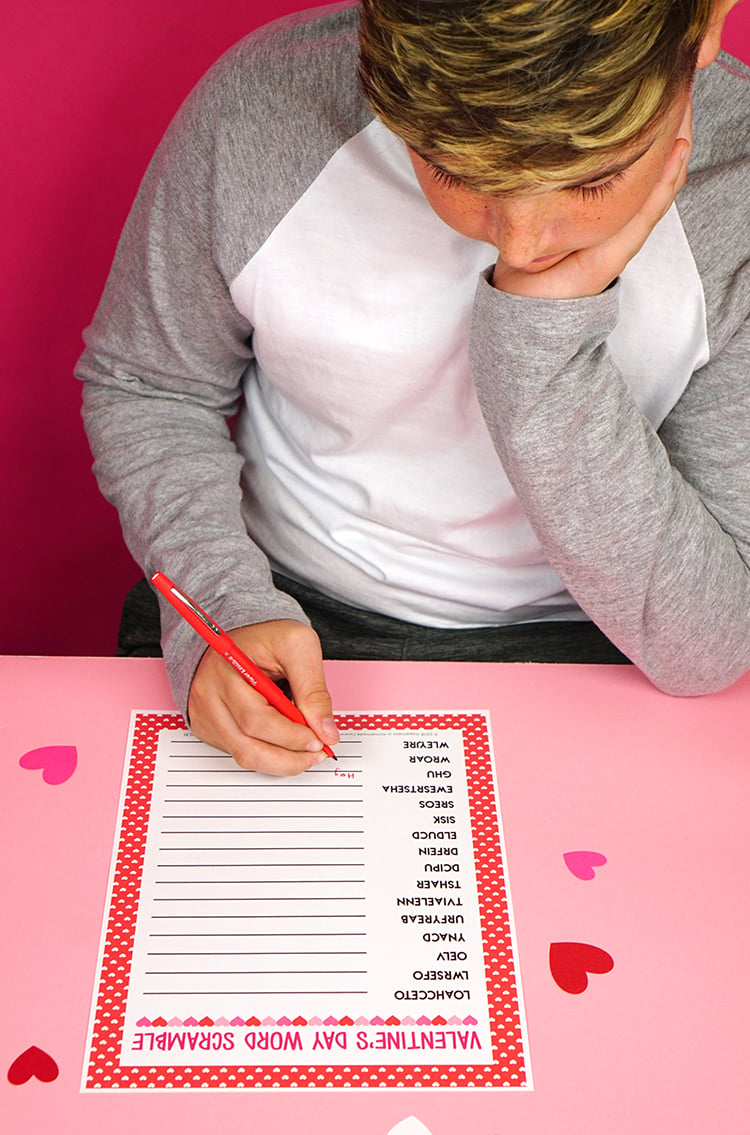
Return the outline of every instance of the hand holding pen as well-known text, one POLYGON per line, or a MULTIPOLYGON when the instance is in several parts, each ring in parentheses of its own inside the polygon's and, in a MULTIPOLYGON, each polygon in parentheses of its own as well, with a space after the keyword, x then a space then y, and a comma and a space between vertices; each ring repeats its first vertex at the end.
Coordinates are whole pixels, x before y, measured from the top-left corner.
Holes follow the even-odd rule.
POLYGON ((212 648, 202 657, 191 686, 189 712, 191 728, 197 737, 231 754, 242 767, 276 775, 296 775, 330 755, 339 735, 332 717, 330 696, 325 684, 319 640, 310 628, 294 620, 275 620, 233 630, 231 638, 190 598, 161 573, 155 573, 151 582, 212 648), (285 697, 267 673, 287 676, 296 704, 285 697))

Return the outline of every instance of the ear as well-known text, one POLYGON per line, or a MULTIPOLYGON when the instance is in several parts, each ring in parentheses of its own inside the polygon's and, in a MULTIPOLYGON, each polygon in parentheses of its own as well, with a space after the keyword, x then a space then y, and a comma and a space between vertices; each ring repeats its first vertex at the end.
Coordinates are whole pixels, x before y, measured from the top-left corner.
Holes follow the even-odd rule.
POLYGON ((715 61, 720 49, 723 30, 727 15, 739 0, 715 0, 715 7, 705 36, 700 47, 697 64, 698 70, 715 61))

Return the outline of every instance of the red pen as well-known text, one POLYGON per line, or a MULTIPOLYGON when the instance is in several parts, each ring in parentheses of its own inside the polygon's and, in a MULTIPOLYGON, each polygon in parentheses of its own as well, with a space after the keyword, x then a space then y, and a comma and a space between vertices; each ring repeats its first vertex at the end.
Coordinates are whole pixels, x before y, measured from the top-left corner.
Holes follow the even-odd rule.
MULTIPOLYGON (((227 633, 220 627, 192 600, 160 571, 151 576, 151 582, 179 613, 207 643, 213 649, 227 660, 244 679, 276 709, 289 720, 304 725, 308 724, 298 707, 284 695, 277 685, 246 656, 227 633)), ((332 749, 323 743, 323 751, 329 758, 337 759, 332 749)))

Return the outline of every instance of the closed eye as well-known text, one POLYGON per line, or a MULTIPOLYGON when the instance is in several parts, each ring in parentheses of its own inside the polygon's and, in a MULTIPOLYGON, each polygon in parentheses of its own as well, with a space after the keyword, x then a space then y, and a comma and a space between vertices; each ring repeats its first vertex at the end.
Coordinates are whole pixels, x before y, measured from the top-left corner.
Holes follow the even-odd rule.
MULTIPOLYGON (((601 200, 614 190, 619 181, 624 177, 629 166, 610 174, 598 181, 565 187, 565 191, 575 194, 585 201, 601 200)), ((450 189, 467 189, 466 184, 458 177, 451 174, 441 167, 428 159, 422 158, 428 167, 430 175, 433 181, 443 187, 450 189)))
POLYGON ((613 191, 617 184, 625 175, 626 170, 621 170, 611 175, 604 180, 575 186, 568 187, 567 191, 575 194, 585 201, 601 200, 609 193, 613 191))
POLYGON ((437 165, 427 159, 422 159, 425 160, 429 168, 430 175, 435 182, 440 185, 447 188, 465 188, 464 183, 457 177, 449 173, 437 165))

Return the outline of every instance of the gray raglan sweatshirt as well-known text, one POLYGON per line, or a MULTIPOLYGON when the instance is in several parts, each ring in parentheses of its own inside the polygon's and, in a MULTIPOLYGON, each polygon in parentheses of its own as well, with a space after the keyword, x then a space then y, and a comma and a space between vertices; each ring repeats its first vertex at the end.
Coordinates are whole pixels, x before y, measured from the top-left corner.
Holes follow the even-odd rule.
MULTIPOLYGON (((306 618, 291 598, 273 589, 268 563, 350 603, 435 626, 473 626, 532 619, 591 618, 661 689, 683 695, 724 688, 750 666, 750 322, 750 163, 750 71, 726 56, 697 76, 694 104, 695 143, 687 186, 619 281, 602 295, 574 301, 530 300, 500 293, 486 281, 494 249, 456 234, 435 217, 419 191, 403 144, 374 119, 356 83, 356 9, 338 5, 278 21, 236 45, 205 77, 179 112, 149 168, 127 224, 77 372, 85 383, 84 413, 101 490, 118 507, 127 544, 147 573, 164 570, 227 628, 280 617, 306 618), (244 408, 232 437, 225 421, 241 401, 244 408)), ((175 698, 183 708, 203 645, 172 611, 163 609, 164 649, 175 698)))

